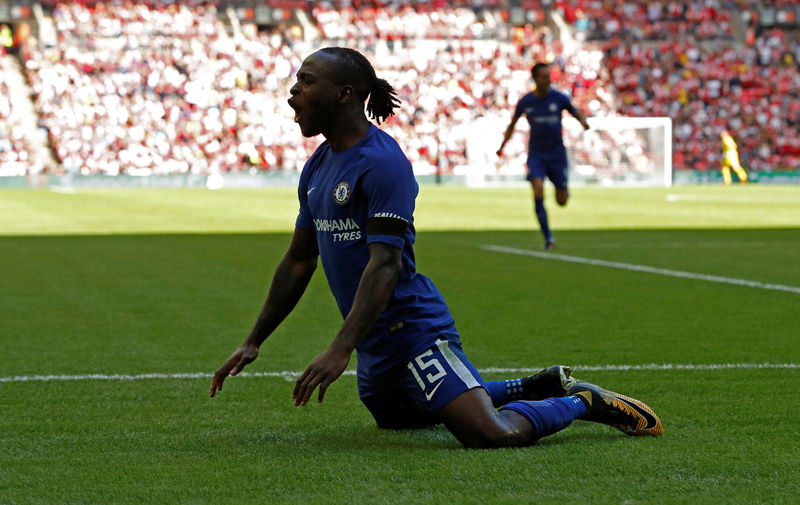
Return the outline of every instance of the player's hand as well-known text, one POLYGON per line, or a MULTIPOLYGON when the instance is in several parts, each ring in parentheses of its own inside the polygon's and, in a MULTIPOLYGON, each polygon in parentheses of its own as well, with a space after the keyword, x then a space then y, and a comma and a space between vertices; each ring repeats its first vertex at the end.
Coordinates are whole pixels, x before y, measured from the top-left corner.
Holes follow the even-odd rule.
POLYGON ((238 348, 214 374, 211 387, 209 391, 209 395, 212 399, 217 392, 222 390, 224 380, 229 375, 236 375, 248 364, 255 360, 258 355, 258 346, 248 344, 244 344, 238 348))
POLYGON ((322 402, 327 389, 345 370, 349 362, 352 352, 340 348, 332 344, 328 349, 314 358, 296 382, 292 395, 296 406, 305 406, 318 385, 319 387, 318 402, 322 402))

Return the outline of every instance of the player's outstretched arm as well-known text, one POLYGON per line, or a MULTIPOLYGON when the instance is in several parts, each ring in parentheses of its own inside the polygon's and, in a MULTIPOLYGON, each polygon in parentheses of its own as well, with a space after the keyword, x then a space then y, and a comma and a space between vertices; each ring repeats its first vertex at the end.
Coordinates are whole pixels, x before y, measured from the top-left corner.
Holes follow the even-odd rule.
POLYGON ((502 156, 503 149, 507 142, 510 138, 513 133, 516 123, 520 117, 513 117, 510 123, 504 133, 504 137, 500 147, 496 153, 498 157, 502 156))
POLYGON ((579 122, 585 130, 591 129, 588 123, 585 115, 580 109, 576 108, 575 108, 573 113, 572 114, 579 122))
POLYGON ((316 268, 318 254, 318 248, 313 230, 296 227, 288 251, 276 268, 267 297, 253 328, 242 344, 214 374, 209 394, 213 398, 217 391, 222 390, 223 383, 228 375, 236 375, 248 364, 257 358, 260 346, 294 308, 304 292, 316 268))
POLYGON ((296 406, 305 406, 318 385, 320 389, 318 401, 322 402, 327 389, 344 371, 355 348, 365 337, 372 328, 385 308, 390 298, 402 270, 402 250, 380 242, 369 243, 370 258, 361 277, 351 310, 345 319, 342 327, 328 349, 316 356, 296 382, 292 395, 296 406))

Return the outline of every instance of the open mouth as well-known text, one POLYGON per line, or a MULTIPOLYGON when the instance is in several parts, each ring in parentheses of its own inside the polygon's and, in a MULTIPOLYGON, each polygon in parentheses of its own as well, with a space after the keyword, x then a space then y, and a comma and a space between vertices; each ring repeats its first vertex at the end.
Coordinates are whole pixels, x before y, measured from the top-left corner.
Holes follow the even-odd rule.
POLYGON ((301 108, 291 99, 289 100, 288 101, 289 105, 294 109, 295 113, 294 118, 294 122, 298 124, 301 118, 301 108))

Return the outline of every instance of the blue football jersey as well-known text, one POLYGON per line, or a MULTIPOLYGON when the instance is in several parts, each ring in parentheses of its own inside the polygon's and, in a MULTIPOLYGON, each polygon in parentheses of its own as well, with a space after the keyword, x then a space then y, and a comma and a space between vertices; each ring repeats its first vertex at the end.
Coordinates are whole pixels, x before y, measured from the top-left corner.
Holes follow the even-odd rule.
POLYGON ((546 97, 542 98, 537 97, 531 92, 522 97, 515 108, 514 117, 516 119, 525 114, 530 126, 529 151, 544 152, 552 151, 564 148, 562 132, 562 111, 566 110, 571 113, 576 112, 570 100, 565 94, 551 89, 546 97))
POLYGON ((331 290, 343 317, 349 313, 363 272, 370 258, 368 243, 381 242, 402 250, 402 271, 386 308, 371 331, 358 347, 360 361, 362 351, 378 357, 393 354, 399 349, 409 347, 424 335, 453 324, 453 320, 442 296, 428 278, 416 272, 413 246, 415 239, 413 215, 418 188, 410 163, 395 140, 372 124, 367 134, 354 146, 344 151, 333 152, 324 141, 306 163, 301 174, 298 192, 300 210, 295 226, 314 230, 323 267, 331 290), (367 219, 384 217, 405 221, 408 225, 404 236, 367 233, 367 219))

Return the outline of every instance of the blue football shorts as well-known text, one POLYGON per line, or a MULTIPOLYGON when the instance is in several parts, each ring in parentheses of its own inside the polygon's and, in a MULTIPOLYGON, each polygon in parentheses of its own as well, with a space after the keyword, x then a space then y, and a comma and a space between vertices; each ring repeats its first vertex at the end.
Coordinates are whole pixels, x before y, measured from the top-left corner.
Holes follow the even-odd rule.
POLYGON ((567 181, 568 163, 567 159, 566 148, 562 147, 551 152, 542 152, 534 151, 530 152, 527 162, 528 172, 527 179, 542 178, 540 179, 548 178, 557 189, 567 190, 567 181))
POLYGON ((417 345, 410 355, 396 360, 393 366, 379 376, 368 375, 359 365, 357 373, 359 395, 362 401, 377 419, 380 413, 396 412, 412 405, 433 412, 440 410, 452 400, 461 394, 471 389, 484 386, 484 382, 476 368, 467 358, 462 348, 458 335, 453 327, 452 332, 439 333, 421 347, 417 345))

